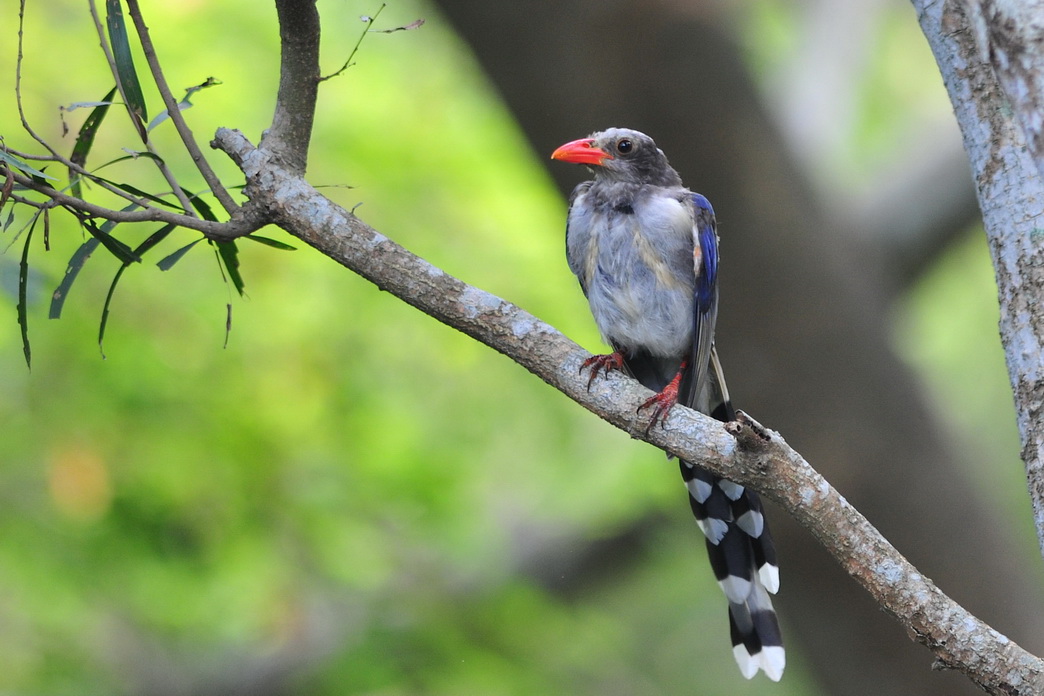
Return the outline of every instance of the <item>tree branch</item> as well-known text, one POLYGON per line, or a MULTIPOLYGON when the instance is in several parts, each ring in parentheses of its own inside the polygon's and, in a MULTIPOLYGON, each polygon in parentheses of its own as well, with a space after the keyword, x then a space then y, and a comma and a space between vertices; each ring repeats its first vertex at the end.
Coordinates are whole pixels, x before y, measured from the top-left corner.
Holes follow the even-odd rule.
POLYGON ((717 474, 756 488, 778 503, 815 536, 853 578, 918 641, 933 651, 942 666, 959 670, 991 694, 1044 694, 1044 663, 967 612, 922 575, 776 433, 765 430, 751 419, 725 425, 686 408, 673 408, 664 427, 644 433, 644 417, 637 417, 635 409, 651 394, 636 382, 616 374, 587 387, 587 379, 578 372, 588 353, 552 327, 514 305, 451 276, 398 245, 324 197, 262 147, 255 150, 240 132, 221 128, 213 144, 230 155, 247 175, 249 204, 263 209, 265 216, 317 250, 423 312, 501 352, 607 422, 678 457, 697 462, 717 474))
POLYGON ((231 219, 225 222, 215 222, 151 206, 148 201, 123 194, 128 200, 139 206, 139 210, 113 210, 65 193, 50 186, 40 184, 31 178, 0 163, 0 171, 9 172, 16 184, 46 197, 51 202, 43 203, 20 199, 22 203, 38 208, 60 206, 89 216, 119 223, 152 222, 163 222, 198 231, 213 239, 230 240, 249 234, 263 226, 265 222, 257 218, 252 211, 237 210, 231 219))
POLYGON ((924 33, 939 64, 962 134, 971 165, 997 279, 1000 303, 1000 331, 1015 399, 1024 462, 1040 547, 1044 555, 1044 408, 1044 363, 1044 253, 1041 249, 1041 222, 1044 211, 1044 188, 1038 168, 1042 155, 1040 116, 1044 100, 1039 80, 1044 80, 1044 44, 1039 37, 1044 28, 1039 11, 1031 22, 1015 16, 1021 9, 1042 4, 1037 0, 1020 3, 996 3, 991 0, 967 0, 967 6, 957 1, 913 0, 924 33), (1020 121, 1032 124, 1027 134, 1020 125, 1020 121), (1024 90, 1018 87, 1020 79, 1027 80, 1024 90), (997 72, 1005 77, 998 83, 997 72))
POLYGON ((208 163, 170 90, 160 64, 146 24, 142 16, 137 0, 127 0, 128 10, 134 24, 152 75, 168 114, 192 160, 211 191, 230 216, 239 208, 208 163))
POLYGON ((305 171, 320 78, 319 59, 320 21, 314 0, 276 0, 280 30, 281 52, 280 81, 272 124, 262 140, 263 146, 293 171, 300 173, 305 171))

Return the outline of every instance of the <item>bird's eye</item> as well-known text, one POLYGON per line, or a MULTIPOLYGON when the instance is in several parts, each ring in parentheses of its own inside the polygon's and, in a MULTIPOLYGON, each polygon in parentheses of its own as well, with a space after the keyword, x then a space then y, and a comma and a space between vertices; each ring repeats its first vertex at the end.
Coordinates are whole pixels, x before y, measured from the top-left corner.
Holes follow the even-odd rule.
POLYGON ((620 140, 616 143, 616 148, 619 153, 624 155, 628 154, 633 150, 634 146, 633 142, 629 139, 624 138, 620 140))

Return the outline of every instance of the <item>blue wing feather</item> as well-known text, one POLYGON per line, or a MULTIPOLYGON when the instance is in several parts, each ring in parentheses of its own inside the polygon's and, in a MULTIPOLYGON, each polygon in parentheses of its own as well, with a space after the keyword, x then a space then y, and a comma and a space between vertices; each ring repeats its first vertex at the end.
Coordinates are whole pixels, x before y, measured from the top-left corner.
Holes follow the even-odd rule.
POLYGON ((699 267, 696 268, 696 309, 699 314, 705 314, 711 311, 717 297, 717 282, 718 252, 716 226, 713 209, 705 197, 699 194, 692 194, 695 210, 696 240, 701 250, 699 267))
POLYGON ((696 281, 694 292, 693 342, 689 361, 690 379, 688 393, 688 404, 709 413, 714 404, 698 403, 705 394, 705 386, 710 370, 718 301, 717 289, 718 243, 715 218, 712 206, 704 196, 694 193, 691 198, 694 209, 694 252, 693 256, 696 281), (695 253, 697 244, 699 252, 695 253))

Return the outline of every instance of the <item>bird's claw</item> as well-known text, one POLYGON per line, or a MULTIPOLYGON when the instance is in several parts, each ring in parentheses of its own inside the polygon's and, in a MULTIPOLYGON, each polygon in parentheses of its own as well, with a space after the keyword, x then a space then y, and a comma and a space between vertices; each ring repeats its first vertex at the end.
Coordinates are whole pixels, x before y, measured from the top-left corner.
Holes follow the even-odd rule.
POLYGON ((677 380, 672 380, 662 391, 651 397, 641 404, 636 410, 636 413, 648 408, 655 408, 645 429, 647 435, 651 429, 658 421, 662 429, 663 428, 671 410, 678 400, 678 387, 677 380))
POLYGON ((580 367, 579 373, 582 373, 584 369, 590 368, 590 374, 586 389, 590 391, 591 385, 598 376, 600 371, 603 375, 607 376, 611 370, 623 370, 624 366, 623 357, 620 352, 614 352, 610 354, 594 355, 584 361, 580 367))

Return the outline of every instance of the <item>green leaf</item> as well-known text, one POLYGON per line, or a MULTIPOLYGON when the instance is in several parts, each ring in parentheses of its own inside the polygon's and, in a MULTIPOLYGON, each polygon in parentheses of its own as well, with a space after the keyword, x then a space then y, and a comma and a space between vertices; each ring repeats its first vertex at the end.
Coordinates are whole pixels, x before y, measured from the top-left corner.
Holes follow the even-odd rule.
POLYGON ((296 251, 297 248, 289 244, 270 238, 254 234, 245 235, 246 238, 277 249, 289 251, 296 251))
MULTIPOLYGON (((99 327, 98 342, 102 357, 105 360, 105 356, 103 342, 109 314, 110 305, 118 282, 130 264, 125 261, 117 271, 111 283, 105 299, 99 327)), ((135 248, 133 253, 140 257, 165 238, 177 227, 173 223, 168 223, 156 231, 135 248)))
POLYGON ((222 264, 238 294, 242 296, 244 293, 244 282, 239 271, 238 249, 235 241, 214 241, 213 243, 216 247, 219 259, 222 264))
POLYGON ((159 197, 144 191, 132 185, 120 182, 113 181, 99 177, 94 177, 132 194, 161 205, 180 211, 182 210, 181 205, 167 201, 159 197))
POLYGON ((129 160, 135 160, 141 158, 146 158, 154 160, 161 163, 164 161, 156 154, 146 151, 132 151, 126 150, 131 153, 109 161, 96 167, 92 172, 97 172, 104 168, 114 164, 129 160))
POLYGON ((168 223, 160 228, 135 248, 133 252, 139 256, 142 256, 167 237, 178 226, 173 223, 168 223))
MULTIPOLYGON (((191 107, 190 97, 200 90, 217 85, 223 84, 214 77, 208 77, 206 81, 198 85, 188 88, 185 95, 181 101, 177 103, 178 110, 183 111, 191 107)), ((168 108, 156 115, 148 125, 146 130, 151 131, 170 116, 168 108)))
POLYGON ((95 222, 90 218, 82 218, 81 222, 90 234, 97 239, 106 249, 120 260, 127 263, 141 261, 140 257, 134 253, 129 246, 109 234, 107 229, 99 228, 95 222))
POLYGON ((60 284, 53 294, 49 312, 49 319, 59 319, 66 299, 73 283, 86 261, 101 242, 96 238, 92 237, 84 242, 74 253, 67 265, 65 274, 60 284))
MULTIPOLYGON (((115 86, 106 94, 101 103, 94 108, 85 120, 78 133, 70 161, 84 168, 89 153, 101 123, 105 117, 117 88, 115 86)), ((69 176, 72 194, 78 198, 82 198, 82 194, 79 174, 70 167, 69 176)))
POLYGON ((187 190, 182 187, 182 191, 188 198, 190 202, 202 218, 205 220, 214 222, 218 221, 211 208, 203 199, 196 194, 187 190))
POLYGON ((27 368, 31 369, 31 351, 28 333, 27 306, 27 295, 29 268, 28 263, 29 248, 33 232, 39 217, 39 212, 34 218, 27 232, 19 266, 17 312, 17 317, 20 328, 23 352, 27 364, 27 368))
POLYGON ((59 109, 68 112, 82 108, 95 107, 120 103, 111 100, 111 96, 115 91, 115 87, 112 92, 108 95, 108 99, 101 101, 92 101, 74 102, 59 109))
POLYGON ((170 254, 159 261, 157 265, 161 271, 165 271, 169 270, 192 248, 204 239, 201 237, 170 254))
POLYGON ((57 179, 48 175, 41 171, 36 169, 19 159, 0 149, 0 160, 30 176, 36 177, 40 177, 54 181, 57 181, 57 179))
POLYGON ((106 21, 121 92, 127 104, 134 125, 143 141, 147 141, 148 136, 144 125, 148 119, 144 97, 135 69, 120 0, 106 0, 106 21))
POLYGON ((128 268, 128 264, 123 264, 118 269, 111 283, 106 296, 100 322, 98 340, 99 349, 101 353, 102 359, 106 359, 103 342, 104 342, 104 335, 107 324, 110 304, 114 294, 116 286, 124 271, 128 268))

